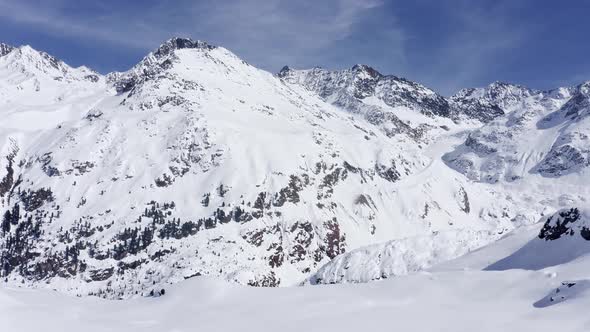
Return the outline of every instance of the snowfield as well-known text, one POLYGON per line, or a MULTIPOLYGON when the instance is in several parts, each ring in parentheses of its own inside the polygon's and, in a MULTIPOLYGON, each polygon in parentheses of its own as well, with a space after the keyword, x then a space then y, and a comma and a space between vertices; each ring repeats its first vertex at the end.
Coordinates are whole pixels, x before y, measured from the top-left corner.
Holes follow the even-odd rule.
POLYGON ((586 331, 590 328, 590 319, 585 313, 590 301, 590 293, 587 269, 590 257, 585 256, 569 263, 540 270, 527 270, 483 271, 480 267, 488 265, 490 260, 501 260, 509 249, 522 246, 539 232, 539 227, 533 227, 507 236, 498 242, 471 254, 428 271, 365 284, 351 284, 279 288, 256 288, 234 285, 206 278, 195 278, 166 288, 165 295, 157 298, 140 298, 122 301, 106 300, 90 297, 79 298, 50 291, 6 288, 0 290, 0 313, 5 331, 160 331, 230 331, 238 329, 244 331, 355 331, 390 329, 416 331, 586 331))

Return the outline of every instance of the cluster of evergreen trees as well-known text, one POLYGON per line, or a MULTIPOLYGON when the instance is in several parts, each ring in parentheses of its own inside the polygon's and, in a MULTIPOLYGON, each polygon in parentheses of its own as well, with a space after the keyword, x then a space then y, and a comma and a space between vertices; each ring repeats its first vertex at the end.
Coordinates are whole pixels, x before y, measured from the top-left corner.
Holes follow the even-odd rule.
POLYGON ((12 209, 6 211, 2 219, 2 236, 4 237, 3 246, 0 251, 0 271, 2 276, 6 276, 12 272, 17 266, 23 267, 31 259, 37 255, 33 250, 35 243, 42 235, 41 224, 42 219, 38 214, 34 219, 32 215, 25 214, 23 217, 20 213, 20 208, 18 204, 15 204, 12 209))
POLYGON ((13 225, 17 225, 20 218, 20 208, 18 204, 15 204, 11 211, 10 209, 5 212, 2 219, 1 229, 3 234, 10 232, 12 224, 13 225))
POLYGON ((130 254, 134 255, 147 248, 152 242, 154 235, 153 227, 149 226, 140 231, 140 228, 127 228, 123 230, 123 232, 119 233, 117 237, 120 242, 113 248, 112 255, 113 259, 119 260, 130 254))

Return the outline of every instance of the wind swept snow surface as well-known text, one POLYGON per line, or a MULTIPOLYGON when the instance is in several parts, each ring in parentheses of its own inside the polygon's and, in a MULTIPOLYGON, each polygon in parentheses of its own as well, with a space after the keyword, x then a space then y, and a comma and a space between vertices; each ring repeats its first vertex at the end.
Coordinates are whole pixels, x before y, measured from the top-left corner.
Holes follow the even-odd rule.
POLYGON ((158 298, 144 298, 121 301, 71 297, 45 290, 0 289, 0 314, 4 331, 34 332, 121 331, 129 332, 138 331, 231 331, 235 330, 259 332, 272 331, 358 331, 391 329, 410 331, 494 331, 583 332, 590 328, 590 318, 585 314, 590 302, 589 296, 573 297, 556 305, 541 307, 534 304, 561 285, 560 281, 540 272, 514 270, 499 272, 466 271, 413 275, 367 284, 288 288, 251 288, 198 278, 187 281, 166 289, 166 294, 158 298))

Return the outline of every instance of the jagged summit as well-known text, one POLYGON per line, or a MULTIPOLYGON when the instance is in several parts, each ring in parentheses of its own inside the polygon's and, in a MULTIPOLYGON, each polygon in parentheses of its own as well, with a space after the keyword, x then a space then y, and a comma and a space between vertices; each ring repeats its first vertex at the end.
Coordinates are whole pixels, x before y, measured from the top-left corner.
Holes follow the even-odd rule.
POLYGON ((461 90, 450 98, 451 100, 458 101, 478 99, 487 101, 500 107, 508 111, 514 104, 516 102, 525 98, 543 93, 543 91, 536 90, 525 87, 521 85, 497 81, 496 81, 483 88, 467 88, 461 90))
POLYGON ((216 46, 211 45, 205 41, 195 40, 187 38, 174 37, 164 42, 156 49, 144 57, 139 63, 129 70, 123 73, 115 72, 107 75, 107 82, 114 84, 117 93, 123 93, 131 91, 138 84, 155 78, 162 73, 173 66, 179 59, 176 53, 180 50, 187 50, 210 51, 218 49, 223 49, 216 46))
POLYGON ((204 41, 198 40, 194 40, 190 38, 173 37, 162 44, 153 52, 153 55, 158 58, 169 55, 172 51, 180 49, 206 49, 210 50, 216 48, 216 46, 211 45, 204 41))
POLYGON ((69 68, 64 62, 49 54, 43 51, 39 51, 35 49, 28 45, 24 45, 17 48, 15 52, 11 52, 11 55, 14 55, 15 60, 19 62, 24 65, 31 65, 42 71, 46 71, 50 68, 52 68, 63 73, 67 72, 69 68))
POLYGON ((370 66, 365 64, 356 64, 350 69, 354 72, 358 74, 359 73, 365 73, 374 78, 382 77, 383 75, 379 72, 370 66))
POLYGON ((520 85, 498 81, 496 81, 483 88, 468 88, 462 89, 448 99, 463 113, 472 118, 476 118, 483 122, 488 122, 519 107, 526 98, 539 98, 543 96, 543 92, 531 89, 520 85))
POLYGON ((288 65, 284 65, 277 74, 277 77, 282 78, 287 76, 292 70, 288 65))
MULTIPOLYGON (((279 72, 277 76, 290 83, 302 85, 309 90, 316 92, 323 98, 338 106, 343 107, 354 113, 370 113, 371 121, 388 122, 392 119, 384 119, 383 110, 378 111, 381 115, 375 113, 377 105, 372 101, 378 101, 377 104, 383 104, 392 108, 405 108, 430 117, 435 116, 449 117, 453 114, 449 104, 445 98, 434 91, 420 84, 392 75, 384 75, 372 67, 362 64, 357 64, 348 69, 332 71, 320 68, 301 70, 295 70, 286 66, 279 72), (358 104, 361 102, 366 105, 358 104)), ((392 117, 391 113, 385 117, 392 117)))

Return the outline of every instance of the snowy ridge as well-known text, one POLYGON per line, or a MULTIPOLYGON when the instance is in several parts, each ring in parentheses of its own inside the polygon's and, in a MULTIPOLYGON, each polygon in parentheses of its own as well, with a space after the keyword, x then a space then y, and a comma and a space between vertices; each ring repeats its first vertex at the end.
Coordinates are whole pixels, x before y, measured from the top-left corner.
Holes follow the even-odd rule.
POLYGON ((511 112, 488 123, 481 128, 470 133, 464 143, 452 152, 444 156, 444 160, 453 168, 464 174, 472 180, 493 183, 500 181, 523 181, 537 174, 546 177, 557 177, 584 172, 588 164, 588 130, 590 123, 586 116, 589 102, 586 83, 573 88, 562 88, 546 92, 517 89, 518 93, 513 92, 505 99, 506 95, 500 95, 497 104, 510 105, 511 112))
POLYGON ((377 126, 390 137, 397 135, 406 136, 415 141, 430 140, 432 136, 444 131, 440 128, 454 127, 454 123, 451 118, 456 120, 456 115, 446 99, 432 90, 420 84, 390 75, 383 75, 368 65, 356 65, 349 69, 338 71, 329 71, 318 67, 308 70, 295 70, 286 66, 276 75, 286 82, 303 86, 307 89, 316 93, 326 101, 355 114, 360 114, 372 124, 377 126))
POLYGON ((367 65, 355 65, 350 69, 339 71, 330 71, 319 68, 308 70, 295 70, 285 67, 279 72, 278 76, 290 82, 300 84, 317 93, 324 98, 335 99, 349 95, 361 100, 373 96, 383 101, 391 107, 404 107, 413 108, 428 115, 436 115, 446 117, 450 116, 450 107, 445 98, 423 85, 390 75, 386 76, 367 65))
POLYGON ((496 106, 501 110, 501 114, 505 114, 511 112, 521 105, 524 100, 543 92, 534 90, 518 85, 501 82, 495 82, 484 88, 472 88, 460 90, 457 94, 453 95, 450 99, 456 103, 469 105, 472 102, 478 102, 492 106, 496 106))

